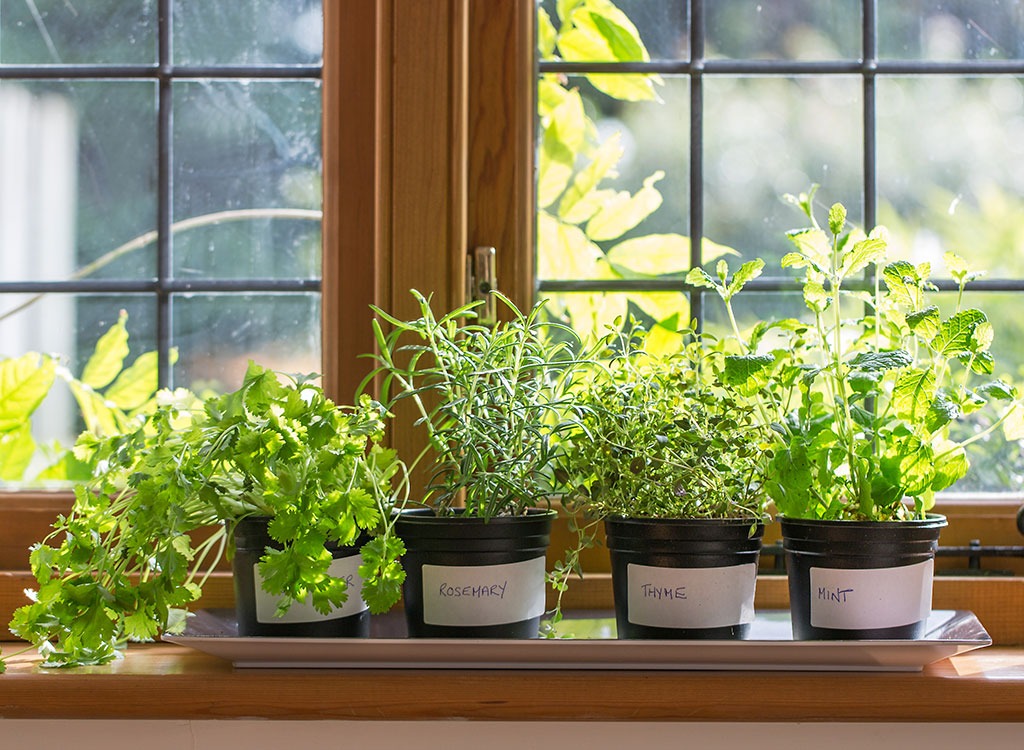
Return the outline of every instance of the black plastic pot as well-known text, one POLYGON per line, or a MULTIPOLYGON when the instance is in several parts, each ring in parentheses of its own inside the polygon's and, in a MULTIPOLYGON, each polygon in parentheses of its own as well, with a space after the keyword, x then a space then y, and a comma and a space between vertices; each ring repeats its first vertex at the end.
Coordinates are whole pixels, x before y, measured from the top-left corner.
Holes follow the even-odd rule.
POLYGON ((940 531, 947 523, 943 516, 931 515, 923 520, 882 522, 860 521, 830 521, 780 518, 787 567, 794 638, 800 640, 914 639, 922 637, 931 603, 932 571, 940 531))
POLYGON ((545 609, 545 558, 554 511, 531 509, 526 516, 492 518, 488 520, 462 515, 437 517, 430 508, 402 511, 396 524, 396 531, 408 550, 402 559, 406 574, 403 595, 409 637, 533 638, 538 636, 541 615, 545 609))
POLYGON ((360 539, 356 546, 327 546, 333 555, 332 574, 351 578, 347 601, 341 609, 327 616, 322 615, 309 604, 294 602, 283 620, 273 615, 278 597, 261 590, 256 565, 267 548, 280 548, 269 535, 267 529, 269 519, 257 517, 244 519, 237 524, 234 531, 236 550, 232 563, 238 632, 239 636, 304 637, 365 637, 369 636, 370 614, 360 595, 361 580, 355 571, 360 561, 359 546, 366 540, 360 539))
POLYGON ((615 517, 604 520, 610 556, 618 638, 628 639, 741 639, 747 636, 753 618, 753 598, 757 566, 764 526, 757 524, 752 535, 750 519, 660 519, 615 517))

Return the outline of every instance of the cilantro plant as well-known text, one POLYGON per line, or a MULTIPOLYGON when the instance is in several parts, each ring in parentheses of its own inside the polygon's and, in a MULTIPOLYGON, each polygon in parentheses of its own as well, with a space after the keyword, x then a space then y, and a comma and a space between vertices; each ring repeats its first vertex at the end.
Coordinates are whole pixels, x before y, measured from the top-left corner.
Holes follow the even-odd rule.
POLYGON ((78 458, 94 468, 92 481, 77 487, 74 509, 68 517, 59 518, 50 537, 32 549, 30 561, 39 589, 29 594, 33 602, 16 611, 10 629, 40 647, 49 666, 104 663, 115 657, 126 640, 147 640, 184 626, 184 607, 198 598, 204 581, 229 544, 232 524, 249 516, 269 516, 269 533, 280 548, 267 549, 259 564, 266 591, 281 596, 277 612, 284 613, 293 601, 309 600, 323 614, 347 600, 346 582, 328 574, 332 557, 326 543, 353 544, 362 530, 372 538, 362 546, 362 595, 373 613, 387 610, 398 600, 404 574, 398 561, 405 548, 394 534, 392 510, 406 485, 400 461, 381 444, 387 412, 366 397, 353 407, 337 407, 312 380, 299 377, 282 382, 282 376, 251 363, 240 390, 199 403, 189 391, 159 392, 156 409, 134 430, 104 439, 85 432, 74 449, 78 458), (213 532, 204 538, 191 533, 209 527, 213 532))
POLYGON ((1002 427, 1007 440, 1024 438, 1024 418, 1016 388, 992 376, 995 365, 989 349, 995 334, 983 311, 964 306, 964 287, 977 276, 960 257, 947 253, 944 260, 957 286, 955 305, 944 312, 931 299, 930 264, 887 259, 886 233, 880 227, 869 234, 847 227, 846 209, 839 203, 831 207, 825 229, 816 222, 812 208, 813 193, 792 199, 812 222, 810 227, 788 233, 796 249, 783 258, 782 266, 804 270, 803 299, 812 316, 809 323, 786 319, 759 323, 746 339, 741 335, 732 310, 732 297, 764 267, 760 260, 744 264, 731 281, 723 263, 716 279, 699 268, 688 273, 688 282, 717 290, 726 304, 738 349, 726 357, 725 380, 757 398, 761 416, 775 430, 777 443, 766 487, 778 510, 789 518, 896 520, 924 516, 934 503, 935 492, 951 487, 970 468, 964 447, 1002 427), (983 408, 995 412, 988 426, 958 441, 950 438, 950 427, 983 408))
POLYGON ((548 505, 551 496, 562 493, 554 474, 559 450, 557 438, 567 425, 562 413, 571 403, 572 353, 568 342, 579 340, 570 328, 541 320, 542 302, 524 315, 506 296, 493 292, 511 318, 492 327, 475 322, 477 301, 436 318, 426 297, 414 291, 420 310, 420 318, 404 322, 378 309, 373 324, 378 345, 377 366, 364 383, 380 378, 382 400, 391 408, 403 401, 413 402, 419 425, 427 430, 429 443, 414 463, 430 460, 432 475, 424 502, 434 506, 440 514, 448 514, 463 503, 468 514, 485 518, 524 514, 528 508, 548 505), (558 329, 564 341, 554 342, 552 332, 558 329), (392 327, 386 335, 379 320, 392 327))

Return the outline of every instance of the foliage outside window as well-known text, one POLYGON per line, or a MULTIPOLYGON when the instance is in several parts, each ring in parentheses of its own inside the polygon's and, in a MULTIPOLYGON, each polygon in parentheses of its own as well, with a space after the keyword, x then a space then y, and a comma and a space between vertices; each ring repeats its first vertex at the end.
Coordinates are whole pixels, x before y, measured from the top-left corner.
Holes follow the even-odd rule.
POLYGON ((0 282, 0 484, 43 486, 77 476, 64 450, 81 428, 108 435, 145 408, 157 386, 186 386, 201 395, 238 386, 250 358, 280 370, 310 372, 320 369, 320 159, 322 12, 320 0, 256 0, 214 4, 167 0, 141 0, 128 6, 115 0, 71 4, 12 0, 0 12, 0 241, 5 259, 0 282), (31 412, 33 432, 24 424, 31 412))
MULTIPOLYGON (((965 304, 987 310, 999 335, 992 346, 1002 380, 1019 383, 1024 375, 1024 351, 1016 345, 1024 336, 1012 299, 1024 289, 1024 236, 1019 219, 1024 206, 1024 32, 1019 22, 1024 3, 979 4, 950 0, 929 4, 730 0, 648 3, 632 0, 545 0, 538 8, 538 288, 558 316, 582 332, 597 332, 632 315, 643 321, 663 348, 678 346, 677 331, 693 318, 706 333, 727 336, 731 326, 718 305, 684 280, 691 265, 713 269, 718 259, 728 258, 732 267, 761 256, 773 270, 788 250, 785 233, 803 218, 780 198, 819 184, 817 210, 842 201, 856 227, 887 226, 891 258, 933 265, 939 310, 949 316, 958 304, 957 284, 942 259, 950 251, 989 273, 967 291, 965 304)), ((1024 490, 1024 455, 1020 443, 980 440, 969 447, 976 470, 955 491, 1024 490)), ((798 276, 775 271, 756 281, 734 311, 743 330, 769 317, 806 317, 798 276)), ((990 426, 980 419, 970 429, 982 433, 990 426)))

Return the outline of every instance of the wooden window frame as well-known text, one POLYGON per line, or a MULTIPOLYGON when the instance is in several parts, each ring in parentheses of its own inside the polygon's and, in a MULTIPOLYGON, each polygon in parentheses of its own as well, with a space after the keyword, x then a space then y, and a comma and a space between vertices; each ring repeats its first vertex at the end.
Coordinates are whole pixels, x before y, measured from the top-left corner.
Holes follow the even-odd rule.
MULTIPOLYGON (((370 367, 362 353, 374 351, 369 305, 373 303, 400 316, 415 315, 409 288, 433 294, 439 308, 463 302, 465 253, 480 244, 498 247, 498 285, 520 305, 528 305, 534 297, 533 143, 534 107, 534 2, 528 0, 328 0, 324 4, 323 142, 324 186, 322 337, 324 384, 331 396, 347 402, 370 367)), ((70 493, 0 493, 0 571, 23 570, 27 546, 43 537, 52 518, 71 504, 70 493)), ((975 537, 993 545, 1021 543, 1014 519, 1024 497, 1002 495, 983 498, 943 497, 937 509, 953 519, 942 543, 963 545, 975 537)), ((937 582, 936 602, 949 607, 950 598, 970 591, 969 606, 1001 612, 1000 641, 1024 643, 1024 580, 937 582)), ((19 602, 24 574, 0 572, 0 618, 19 602)), ((414 455, 418 445, 411 431, 397 429, 393 441, 403 455, 414 455)), ((584 586, 581 596, 591 605, 590 593, 584 586)))

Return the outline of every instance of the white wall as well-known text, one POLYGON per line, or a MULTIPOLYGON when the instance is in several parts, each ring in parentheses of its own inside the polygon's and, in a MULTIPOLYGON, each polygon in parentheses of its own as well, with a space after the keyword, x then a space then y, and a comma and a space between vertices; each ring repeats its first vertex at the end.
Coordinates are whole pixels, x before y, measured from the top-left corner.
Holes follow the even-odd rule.
POLYGON ((36 747, 66 747, 78 750, 211 750, 276 750, 280 748, 415 750, 442 748, 449 750, 531 750, 542 747, 570 750, 693 748, 704 750, 802 750, 806 748, 893 750, 995 750, 1024 748, 1024 724, 837 724, 528 722, 347 722, 343 721, 299 722, 247 720, 223 721, 56 721, 0 720, 0 750, 36 747))

